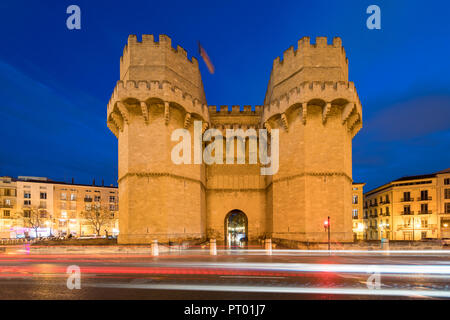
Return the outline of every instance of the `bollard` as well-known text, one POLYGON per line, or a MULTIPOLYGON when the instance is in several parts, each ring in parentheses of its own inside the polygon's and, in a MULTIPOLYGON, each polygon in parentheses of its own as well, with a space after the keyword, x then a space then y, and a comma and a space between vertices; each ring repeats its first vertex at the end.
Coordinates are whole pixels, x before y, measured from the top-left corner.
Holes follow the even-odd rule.
POLYGON ((217 255, 216 239, 210 239, 210 255, 217 255))
POLYGON ((389 239, 385 238, 382 238, 381 241, 381 251, 382 249, 384 251, 384 255, 390 255, 390 252, 389 239))
POLYGON ((153 256, 157 256, 159 255, 158 240, 153 240, 151 248, 151 251, 153 256))
POLYGON ((266 239, 265 242, 265 246, 266 254, 268 255, 272 255, 272 243, 271 239, 266 239))

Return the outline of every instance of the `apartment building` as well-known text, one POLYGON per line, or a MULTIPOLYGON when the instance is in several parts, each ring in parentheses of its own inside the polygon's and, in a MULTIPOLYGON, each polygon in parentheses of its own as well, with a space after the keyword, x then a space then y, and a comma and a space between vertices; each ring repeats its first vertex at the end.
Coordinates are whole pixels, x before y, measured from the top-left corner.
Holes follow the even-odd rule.
POLYGON ((111 235, 118 235, 118 195, 117 188, 109 186, 99 186, 75 184, 65 184, 59 183, 54 185, 54 217, 55 229, 62 235, 71 234, 75 236, 83 236, 95 234, 96 230, 83 213, 93 210, 95 208, 102 208, 109 211, 110 217, 106 221, 105 225, 101 229, 101 234, 106 234, 105 230, 111 235))
POLYGON ((354 240, 364 240, 364 233, 365 227, 364 229, 363 208, 363 188, 366 183, 358 183, 354 182, 352 185, 352 216, 353 230, 354 240))
POLYGON ((11 237, 11 232, 13 232, 14 223, 14 219, 16 212, 16 182, 14 178, 8 177, 0 177, 0 238, 7 238, 11 237))
POLYGON ((0 223, 0 238, 42 237, 55 236, 83 236, 94 235, 96 231, 91 221, 87 219, 85 213, 97 208, 104 208, 106 218, 104 218, 105 222, 101 224, 100 235, 117 235, 119 231, 118 224, 118 192, 115 186, 104 186, 69 183, 54 181, 44 177, 20 176, 16 179, 8 177, 0 177, 0 201, 1 207, 0 212, 1 216, 0 223), (39 217, 39 227, 37 231, 30 226, 30 217, 36 213, 39 217))
POLYGON ((384 238, 392 240, 416 240, 450 238, 450 168, 445 170, 434 173, 415 176, 407 176, 393 181, 369 191, 364 194, 364 222, 366 226, 364 238, 370 240, 378 240, 384 238))
POLYGON ((53 215, 53 183, 48 178, 42 177, 20 176, 16 180, 17 186, 17 216, 15 226, 16 233, 20 236, 35 236, 35 231, 27 224, 25 220, 33 215, 32 211, 34 210, 38 212, 40 217, 42 220, 42 225, 37 230, 37 237, 43 237, 50 236, 52 232, 52 225, 51 223, 53 215))

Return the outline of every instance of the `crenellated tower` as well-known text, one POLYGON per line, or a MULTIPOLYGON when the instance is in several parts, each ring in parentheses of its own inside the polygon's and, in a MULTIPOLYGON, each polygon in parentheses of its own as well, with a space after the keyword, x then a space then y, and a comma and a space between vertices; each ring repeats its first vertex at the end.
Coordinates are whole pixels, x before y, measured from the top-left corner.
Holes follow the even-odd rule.
MULTIPOLYGON (((335 37, 330 45, 324 37, 317 37, 314 44, 306 37, 299 41, 297 49, 290 48, 274 61, 263 106, 225 107, 207 106, 198 62, 193 56, 190 61, 182 47, 173 48, 169 37, 161 34, 157 42, 152 35, 143 35, 140 42, 135 35, 130 35, 120 60, 120 76, 107 107, 107 125, 118 139, 118 173, 120 222, 119 243, 150 243, 154 238, 162 242, 213 237, 220 242, 235 237, 237 232, 245 232, 245 237, 251 241, 262 237, 303 242, 325 242, 327 235, 323 228, 323 221, 330 215, 333 241, 352 242, 352 139, 362 127, 362 108, 354 84, 348 80, 348 61, 340 39, 335 37), (250 140, 240 139, 240 152, 245 152, 245 163, 238 163, 190 164, 174 164, 171 159, 171 152, 176 142, 170 140, 175 129, 185 128, 195 140, 193 121, 202 121, 202 133, 209 128, 219 131, 225 136, 229 129, 252 132, 265 128, 270 132, 279 128, 279 171, 273 176, 261 176, 261 163, 250 163, 250 140), (245 225, 236 225, 237 221, 245 221, 245 225)), ((236 137, 236 151, 231 152, 236 160, 238 141, 236 137)), ((203 141, 202 148, 212 142, 203 141)), ((194 155, 194 142, 190 153, 194 155)), ((229 150, 224 141, 224 150, 229 150)))
POLYGON ((352 139, 362 126, 362 108, 354 84, 348 81, 348 62, 340 38, 334 38, 332 44, 328 44, 325 37, 317 37, 315 44, 311 43, 309 37, 299 40, 297 51, 292 47, 285 51, 282 60, 275 58, 266 94, 261 121, 267 129, 279 128, 280 132, 280 168, 277 174, 268 178, 267 197, 267 211, 270 230, 273 238, 292 240, 317 242, 326 241, 327 235, 324 231, 323 222, 330 215, 332 237, 333 241, 352 241, 351 216, 352 158, 352 139))
POLYGON ((120 78, 115 87, 107 108, 107 125, 118 139, 118 158, 119 170, 118 175, 120 207, 120 228, 119 243, 147 243, 155 239, 163 241, 192 238, 201 238, 205 236, 205 165, 176 165, 171 160, 171 152, 173 145, 170 134, 176 129, 185 128, 193 135, 193 120, 203 121, 205 129, 209 123, 209 115, 197 59, 188 60, 186 51, 182 47, 172 48, 171 39, 164 35, 159 35, 159 42, 155 41, 152 35, 142 35, 142 41, 138 41, 136 35, 130 35, 120 61, 120 78))

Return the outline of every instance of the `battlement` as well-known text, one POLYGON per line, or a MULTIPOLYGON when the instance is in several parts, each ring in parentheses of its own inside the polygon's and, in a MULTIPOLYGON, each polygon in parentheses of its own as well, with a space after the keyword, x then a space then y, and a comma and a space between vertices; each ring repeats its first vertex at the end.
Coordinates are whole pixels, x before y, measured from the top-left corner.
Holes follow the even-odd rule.
POLYGON ((274 60, 265 100, 266 104, 284 94, 302 82, 307 81, 348 81, 348 61, 340 38, 335 37, 330 45, 325 37, 316 37, 315 43, 311 43, 310 37, 304 37, 298 41, 297 50, 292 46, 283 53, 282 60, 279 56, 274 60))
POLYGON ((168 81, 203 102, 206 102, 205 96, 197 59, 193 57, 189 59, 186 50, 178 45, 175 50, 172 46, 172 39, 166 35, 159 35, 159 41, 155 41, 154 35, 143 34, 140 42, 136 35, 129 35, 128 42, 124 47, 123 54, 120 60, 120 79, 124 81, 132 80, 137 81, 141 80, 154 81, 168 81))
POLYGON ((222 105, 220 106, 208 106, 208 111, 209 109, 210 116, 231 115, 261 115, 263 108, 263 106, 255 106, 254 110, 252 110, 252 107, 248 105, 242 107, 238 105, 234 105, 230 108, 226 105, 222 105))

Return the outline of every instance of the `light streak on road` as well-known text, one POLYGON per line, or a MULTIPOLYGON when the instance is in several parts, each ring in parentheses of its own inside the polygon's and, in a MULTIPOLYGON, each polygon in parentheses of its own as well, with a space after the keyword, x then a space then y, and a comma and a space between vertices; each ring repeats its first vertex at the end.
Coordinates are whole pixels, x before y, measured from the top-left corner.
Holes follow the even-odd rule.
POLYGON ((329 295, 381 296, 392 296, 417 297, 421 298, 426 297, 450 298, 450 291, 438 290, 415 290, 393 289, 371 289, 349 288, 330 288, 324 287, 320 288, 310 287, 282 287, 262 286, 208 285, 193 285, 185 284, 181 285, 175 284, 108 284, 88 284, 87 286, 99 287, 103 288, 138 289, 163 290, 199 291, 237 292, 268 293, 312 294, 329 295))

